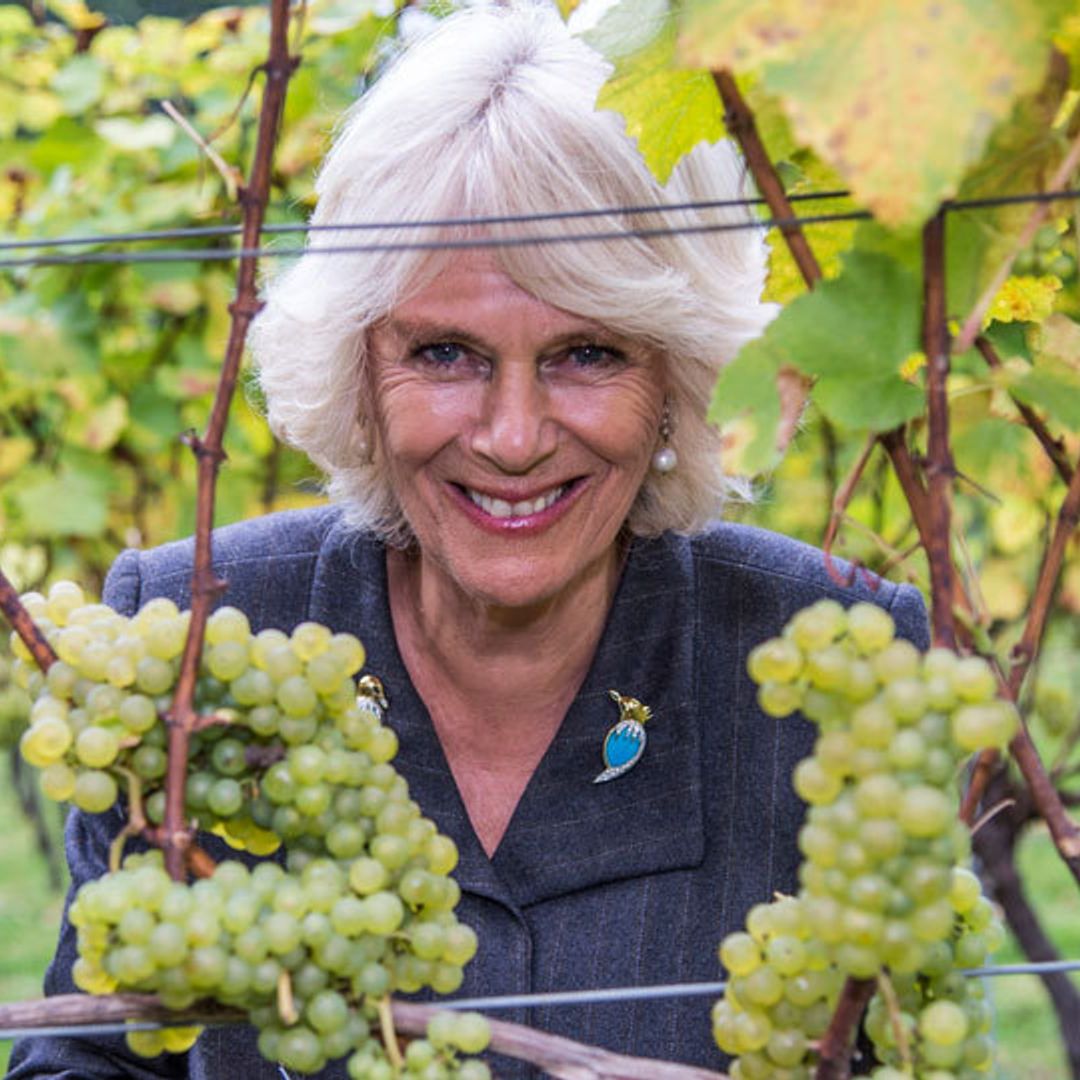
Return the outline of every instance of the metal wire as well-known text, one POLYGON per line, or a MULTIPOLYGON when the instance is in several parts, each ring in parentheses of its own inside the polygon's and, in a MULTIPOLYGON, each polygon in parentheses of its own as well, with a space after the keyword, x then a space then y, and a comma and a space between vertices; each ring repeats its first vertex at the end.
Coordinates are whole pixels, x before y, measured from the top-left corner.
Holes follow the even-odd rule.
POLYGON ((781 228, 832 222, 869 219, 871 215, 866 211, 856 210, 842 213, 644 229, 613 230, 589 233, 541 234, 532 236, 482 237, 451 240, 313 247, 175 250, 140 252, 107 252, 8 259, 0 259, 0 269, 16 269, 43 266, 198 262, 230 261, 242 258, 272 258, 354 254, 376 254, 402 252, 503 248, 607 241, 735 231, 749 229, 781 228))
MULTIPOLYGON (((0 269, 17 269, 21 267, 81 264, 125 264, 146 262, 225 261, 242 257, 298 257, 305 253, 354 254, 450 248, 500 247, 627 238, 650 238, 658 236, 749 228, 785 227, 870 218, 868 211, 649 230, 627 230, 618 232, 479 239, 395 245, 367 245, 306 249, 302 248, 206 249, 145 253, 105 252, 90 256, 62 255, 0 260, 0 269)), ((528 214, 446 218, 405 221, 321 224, 288 223, 264 226, 261 232, 266 235, 301 233, 368 231, 392 229, 447 228, 500 224, 522 224, 635 214, 656 214, 761 205, 766 201, 759 197, 640 206, 625 206, 528 214)), ((0 242, 0 252, 88 246, 235 237, 243 232, 240 225, 220 225, 0 242)), ((948 201, 942 205, 948 213, 1011 204, 1049 202, 1080 197, 1080 189, 1065 189, 1048 192, 1037 192, 948 201)), ((838 199, 851 195, 846 189, 787 195, 789 202, 838 199)))
MULTIPOLYGON (((265 225, 261 230, 264 234, 313 233, 324 231, 373 231, 383 229, 404 229, 526 223, 636 214, 654 214, 763 205, 767 201, 759 196, 744 198, 558 211, 513 215, 458 217, 404 221, 321 224, 289 223, 265 225)), ((0 251, 102 244, 193 239, 234 236, 242 234, 242 225, 219 225, 68 237, 0 242, 0 251)), ((845 189, 787 195, 788 202, 837 199, 850 195, 845 189)))
MULTIPOLYGON (((467 998, 447 999, 438 1002, 440 1007, 452 1010, 474 1010, 486 1012, 523 1008, 600 1004, 644 1000, 655 1000, 697 996, 714 996, 723 992, 726 984, 722 981, 716 981, 571 991, 467 998)), ((134 1030, 152 1030, 180 1026, 221 1026, 242 1021, 195 1021, 178 1019, 175 1023, 141 1021, 78 1025, 25 1027, 0 1031, 0 1041, 30 1036, 80 1036, 104 1034, 120 1034, 134 1030)), ((981 967, 961 970, 961 974, 971 977, 1000 977, 1022 975, 1039 975, 1080 970, 1080 960, 1060 960, 981 967)))

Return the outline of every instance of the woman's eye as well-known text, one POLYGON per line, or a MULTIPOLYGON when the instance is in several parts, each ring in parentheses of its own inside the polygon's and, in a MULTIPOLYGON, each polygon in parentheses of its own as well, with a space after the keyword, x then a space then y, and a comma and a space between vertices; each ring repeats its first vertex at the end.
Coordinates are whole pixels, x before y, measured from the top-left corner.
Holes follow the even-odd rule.
POLYGON ((464 348, 452 342, 439 342, 419 347, 414 351, 414 355, 420 359, 437 367, 451 367, 460 360, 464 354, 464 348))
POLYGON ((623 362, 624 355, 617 350, 595 344, 584 344, 568 349, 568 355, 576 365, 586 368, 602 366, 609 366, 623 362))

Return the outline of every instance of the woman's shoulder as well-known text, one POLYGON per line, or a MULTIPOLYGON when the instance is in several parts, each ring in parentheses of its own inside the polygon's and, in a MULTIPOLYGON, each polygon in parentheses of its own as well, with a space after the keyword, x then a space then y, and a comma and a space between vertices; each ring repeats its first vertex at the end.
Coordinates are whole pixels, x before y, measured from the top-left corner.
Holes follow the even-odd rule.
POLYGON ((758 608, 763 614, 774 605, 766 601, 774 598, 785 611, 806 605, 826 596, 847 605, 860 601, 869 601, 890 610, 903 635, 924 646, 928 639, 925 605, 920 592, 912 585, 890 581, 839 558, 830 557, 813 545, 758 527, 719 521, 686 540, 693 557, 699 590, 738 594, 743 609, 758 608))
MULTIPOLYGON (((357 544, 370 539, 346 527, 339 507, 326 506, 278 512, 215 529, 213 536, 213 564, 216 575, 227 583, 222 602, 248 610, 272 604, 277 610, 298 608, 306 603, 318 560, 328 546, 346 542, 357 544)), ((116 559, 106 579, 103 600, 118 611, 133 612, 152 597, 167 597, 183 608, 190 605, 190 585, 195 545, 191 537, 146 550, 127 549, 116 559)))

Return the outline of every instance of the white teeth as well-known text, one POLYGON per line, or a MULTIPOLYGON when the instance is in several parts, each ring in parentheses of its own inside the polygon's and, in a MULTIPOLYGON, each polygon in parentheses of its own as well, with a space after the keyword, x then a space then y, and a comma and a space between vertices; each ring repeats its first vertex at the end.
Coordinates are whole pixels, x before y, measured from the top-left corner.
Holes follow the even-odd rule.
POLYGON ((478 506, 491 516, 499 518, 524 517, 543 511, 552 505, 565 492, 565 486, 560 486, 533 500, 523 500, 512 504, 507 501, 466 489, 469 498, 478 506))

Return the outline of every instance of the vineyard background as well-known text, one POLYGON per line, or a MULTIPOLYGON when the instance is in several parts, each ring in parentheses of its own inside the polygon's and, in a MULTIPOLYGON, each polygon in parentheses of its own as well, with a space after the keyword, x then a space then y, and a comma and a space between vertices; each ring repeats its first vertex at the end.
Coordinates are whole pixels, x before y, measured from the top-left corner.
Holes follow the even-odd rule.
MULTIPOLYGON (((229 264, 192 262, 11 267, 0 276, 0 567, 23 589, 60 577, 74 577, 96 592, 111 558, 125 545, 147 546, 193 531, 196 471, 178 436, 204 428, 227 334, 233 275, 229 264)), ((259 8, 213 10, 185 24, 156 14, 130 26, 113 25, 78 0, 0 7, 0 240, 133 232, 235 221, 236 171, 250 155, 260 94, 248 77, 265 55, 266 12, 259 8), (165 111, 166 102, 191 130, 165 111)), ((1039 564, 1039 549, 1063 497, 1053 464, 1018 418, 1010 391, 1041 411, 1062 435, 1064 456, 1076 461, 1080 410, 1074 221, 1067 203, 1055 210, 1031 252, 1029 272, 1013 276, 995 304, 991 338, 1006 362, 1004 373, 989 373, 974 352, 959 358, 952 380, 952 445, 957 467, 958 558, 974 596, 976 642, 1003 657, 1019 636, 1039 564)), ((399 22, 413 33, 426 16, 380 13, 355 0, 310 3, 293 45, 304 60, 289 89, 268 222, 298 225, 310 209, 311 177, 335 119, 380 64, 399 22)), ((834 394, 811 403, 795 441, 759 486, 756 504, 734 509, 734 516, 821 544, 835 495, 866 442, 859 406, 834 394)), ((989 166, 968 176, 963 194, 1037 190, 1075 127, 1076 83, 1063 58, 1077 55, 1080 24, 1058 41, 1061 59, 996 127, 989 166)), ((1080 691, 1080 554, 1074 537, 1027 710, 1038 746, 1062 782, 1076 771, 1080 691)), ((259 416, 257 396, 249 386, 233 407, 217 504, 218 523, 320 499, 312 467, 275 443, 259 416)), ((929 588, 925 558, 907 550, 916 536, 886 455, 878 449, 851 503, 833 551, 929 588)), ((0 928, 6 941, 33 944, 33 957, 5 948, 3 998, 30 997, 55 935, 58 901, 28 870, 45 866, 13 828, 0 848, 0 928)), ((657 141, 664 114, 645 119, 658 93, 652 59, 619 43, 607 104, 621 108, 654 166, 663 173, 692 138, 718 133, 700 85, 687 86, 682 128, 657 141)), ((1009 1076, 1065 1076, 1042 990, 1010 978, 995 985, 1009 1076)), ((1021 875, 1061 955, 1080 957, 1080 899, 1038 825, 1019 820, 1021 875)), ((1024 206, 951 214, 952 252, 974 252, 952 277, 957 309, 967 310, 1006 231, 1031 213, 1024 206)), ((798 142, 774 102, 751 80, 744 87, 787 186, 797 192, 844 189, 844 178, 798 142)), ((831 222, 806 228, 828 276, 836 275, 849 248, 908 258, 902 241, 856 222, 831 222)), ((772 462, 766 421, 726 414, 730 459, 753 475, 772 462)), ((787 303, 803 289, 776 234, 769 296, 787 303)), ((915 327, 911 331, 909 368, 864 409, 894 409, 922 367, 915 327)), ((9 746, 16 735, 17 692, 0 690, 0 713, 9 746)), ((587 33, 601 49, 623 40, 615 22, 602 20, 587 33)), ((649 27, 657 5, 624 3, 624 19, 649 27)), ((799 205, 807 214, 850 210, 846 198, 799 205)), ((742 369, 728 375, 731 400, 755 388, 742 369)), ((46 254, 32 249, 0 251, 0 261, 46 254)), ((227 236, 168 245, 226 247, 227 236)), ((288 234, 270 242, 290 247, 298 238, 288 234)), ((869 332, 894 318, 887 308, 869 332)), ((117 1, 114 17, 136 15, 117 1)), ((1000 962, 1021 958, 1015 943, 1000 962)), ((2 820, 20 818, 12 802, 2 820)))

